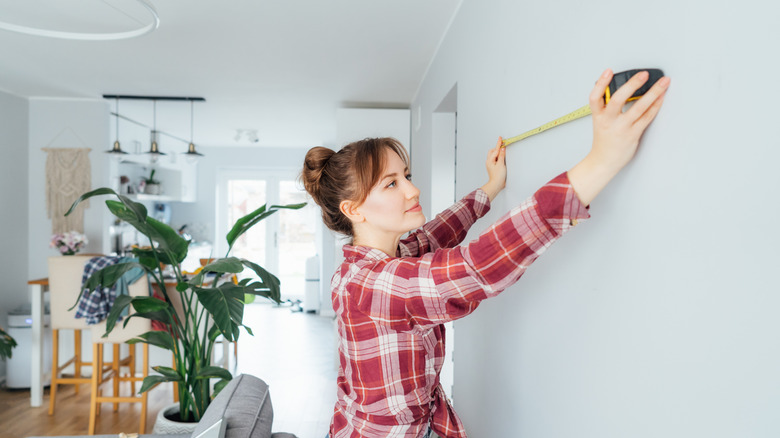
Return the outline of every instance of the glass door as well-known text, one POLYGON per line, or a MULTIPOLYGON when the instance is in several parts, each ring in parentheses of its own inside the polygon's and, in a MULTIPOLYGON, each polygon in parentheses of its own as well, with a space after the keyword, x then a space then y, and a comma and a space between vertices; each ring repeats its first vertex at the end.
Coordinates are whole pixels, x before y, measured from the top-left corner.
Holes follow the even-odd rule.
MULTIPOLYGON (((282 209, 257 224, 237 240, 231 253, 235 257, 245 258, 259 264, 280 278, 282 300, 303 300, 305 287, 305 270, 306 260, 316 254, 315 232, 317 221, 316 208, 308 204, 305 208, 298 210, 290 210, 282 209)), ((294 171, 287 172, 255 170, 222 170, 218 176, 217 219, 217 236, 224 236, 239 218, 255 210, 264 204, 273 205, 283 205, 307 201, 305 191, 299 186, 294 171)), ((217 253, 223 255, 227 249, 227 242, 222 238, 217 243, 217 253)), ((242 274, 246 277, 254 274, 246 270, 242 274)))

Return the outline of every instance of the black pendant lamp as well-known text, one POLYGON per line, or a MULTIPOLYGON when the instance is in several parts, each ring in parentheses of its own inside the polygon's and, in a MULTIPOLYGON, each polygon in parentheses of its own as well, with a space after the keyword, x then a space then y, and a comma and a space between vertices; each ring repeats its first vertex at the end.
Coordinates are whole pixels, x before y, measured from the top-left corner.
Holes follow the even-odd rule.
POLYGON ((188 163, 195 163, 201 157, 203 157, 203 154, 199 153, 195 150, 195 147, 193 139, 194 137, 193 133, 194 129, 194 101, 190 99, 191 105, 190 136, 190 142, 188 146, 188 151, 184 154, 188 163))
POLYGON ((150 150, 146 152, 149 156, 149 160, 151 164, 155 164, 159 160, 159 156, 168 155, 159 151, 157 141, 156 118, 156 100, 153 100, 153 128, 151 132, 151 143, 150 150))
POLYGON ((127 152, 124 152, 121 148, 119 140, 119 100, 117 97, 116 102, 116 131, 115 129, 116 140, 113 145, 112 149, 105 152, 112 155, 112 158, 121 159, 122 155, 127 155, 127 152))

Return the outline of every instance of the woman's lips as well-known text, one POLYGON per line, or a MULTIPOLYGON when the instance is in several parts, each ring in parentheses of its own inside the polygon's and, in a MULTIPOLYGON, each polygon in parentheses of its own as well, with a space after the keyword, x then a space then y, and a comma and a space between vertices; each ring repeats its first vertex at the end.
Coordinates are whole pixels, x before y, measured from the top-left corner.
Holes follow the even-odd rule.
POLYGON ((421 211, 421 206, 418 204, 415 205, 415 206, 407 210, 407 212, 417 212, 421 211))

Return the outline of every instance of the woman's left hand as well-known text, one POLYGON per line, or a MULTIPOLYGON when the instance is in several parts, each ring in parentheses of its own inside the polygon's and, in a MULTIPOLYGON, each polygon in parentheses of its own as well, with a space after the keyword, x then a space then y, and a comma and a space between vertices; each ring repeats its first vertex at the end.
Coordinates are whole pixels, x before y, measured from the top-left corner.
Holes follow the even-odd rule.
POLYGON ((503 145, 503 139, 499 137, 496 147, 489 150, 486 162, 486 167, 489 180, 486 184, 482 186, 482 190, 486 192, 491 202, 506 186, 507 171, 506 162, 506 149, 503 145))

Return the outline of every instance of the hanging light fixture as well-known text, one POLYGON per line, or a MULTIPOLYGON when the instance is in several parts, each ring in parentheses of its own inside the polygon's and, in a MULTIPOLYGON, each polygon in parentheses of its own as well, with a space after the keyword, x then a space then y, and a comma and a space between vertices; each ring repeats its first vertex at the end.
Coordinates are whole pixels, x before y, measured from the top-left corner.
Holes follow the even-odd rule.
POLYGON ((116 114, 115 112, 116 120, 116 130, 115 128, 116 139, 111 150, 105 152, 111 154, 112 158, 120 160, 122 156, 127 154, 127 152, 122 151, 119 140, 119 99, 117 96, 116 101, 116 114))
POLYGON ((191 107, 190 134, 190 142, 188 146, 188 151, 184 154, 188 163, 195 163, 203 154, 199 153, 195 150, 195 146, 193 141, 194 135, 193 136, 194 126, 194 101, 190 99, 191 107))
POLYGON ((153 100, 153 128, 151 131, 151 143, 150 150, 145 153, 149 154, 149 160, 151 164, 155 164, 159 159, 159 157, 166 154, 159 151, 157 141, 156 118, 156 100, 153 100))

